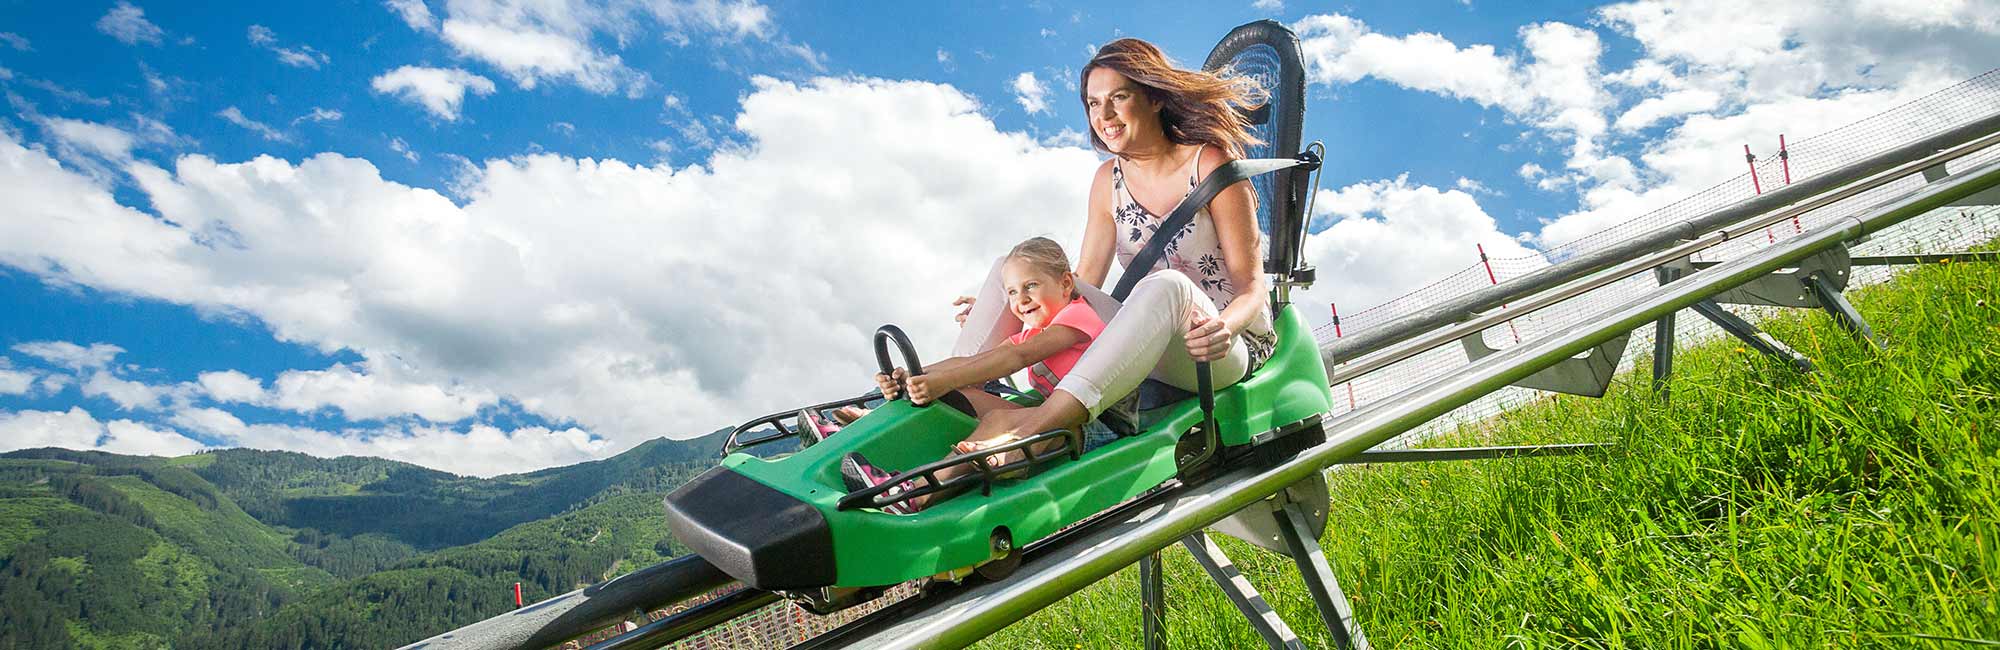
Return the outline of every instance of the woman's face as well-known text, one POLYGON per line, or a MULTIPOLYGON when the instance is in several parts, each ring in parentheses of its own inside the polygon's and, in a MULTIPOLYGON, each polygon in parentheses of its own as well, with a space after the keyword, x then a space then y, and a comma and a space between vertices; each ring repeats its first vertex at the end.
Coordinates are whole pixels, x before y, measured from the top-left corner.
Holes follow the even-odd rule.
POLYGON ((1006 292, 1009 310, 1026 325, 1035 328, 1047 328, 1061 309, 1069 303, 1074 287, 1070 274, 1055 276, 1021 258, 1009 258, 1002 268, 1002 283, 1006 292))
POLYGON ((1092 130, 1112 153, 1128 151, 1135 135, 1160 134, 1158 105, 1151 101, 1140 86, 1124 75, 1107 67, 1099 67, 1092 70, 1086 79, 1085 106, 1092 130))

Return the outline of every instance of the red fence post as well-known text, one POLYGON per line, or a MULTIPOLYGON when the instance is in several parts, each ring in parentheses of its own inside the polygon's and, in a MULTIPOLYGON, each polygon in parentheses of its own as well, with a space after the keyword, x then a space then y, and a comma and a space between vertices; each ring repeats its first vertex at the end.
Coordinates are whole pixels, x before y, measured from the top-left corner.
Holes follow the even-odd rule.
MULTIPOLYGON (((1744 147, 1746 162, 1749 168, 1750 176, 1753 183, 1753 190, 1757 195, 1761 195, 1761 185, 1755 163, 1756 158, 1752 152, 1747 142, 1744 147)), ((1769 243, 1775 244, 1775 236, 1772 232, 1769 227, 1766 228, 1769 243)))
MULTIPOLYGON (((1498 284, 1496 275, 1493 270, 1488 257, 1484 251, 1482 243, 1475 243, 1481 262, 1489 276, 1490 283, 1494 285, 1498 284)), ((1514 341, 1517 345, 1520 341, 1520 338, 1513 322, 1510 320, 1507 322, 1514 341)), ((1502 308, 1503 310, 1507 307, 1503 302, 1502 308)))
POLYGON ((516 582, 514 585, 514 595, 517 608, 522 607, 523 603, 522 583, 516 582))

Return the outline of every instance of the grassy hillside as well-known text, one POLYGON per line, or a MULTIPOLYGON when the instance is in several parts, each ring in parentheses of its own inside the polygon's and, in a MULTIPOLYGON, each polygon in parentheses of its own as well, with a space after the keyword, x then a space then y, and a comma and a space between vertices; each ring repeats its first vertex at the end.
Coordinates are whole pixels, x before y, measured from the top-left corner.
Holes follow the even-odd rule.
MULTIPOLYGON (((1608 648, 1959 647, 2000 641, 2000 342, 2000 265, 1957 265, 1916 268, 1895 282, 1850 296, 1890 348, 1875 352, 1853 341, 1820 313, 1795 312, 1766 328, 1814 359, 1822 371, 1801 376, 1727 341, 1681 351, 1669 401, 1652 394, 1647 366, 1621 379, 1604 400, 1562 398, 1510 413, 1492 426, 1434 441, 1439 445, 1617 440, 1621 449, 1594 457, 1358 467, 1332 474, 1330 531, 1322 540, 1367 633, 1378 647, 1418 648, 1583 646, 1608 648)), ((983 645, 992 648, 1138 647, 1135 571, 1130 569, 1004 631, 983 645)), ((1171 648, 1259 647, 1259 641, 1184 551, 1166 554, 1171 648)), ((1328 640, 1288 560, 1224 538, 1224 547, 1311 646, 1328 640)))
POLYGON ((26 450, 0 456, 0 648, 281 648, 392 647, 510 609, 512 583, 522 581, 530 599, 546 597, 669 557, 682 550, 669 544, 657 502, 665 492, 713 463, 722 440, 713 435, 689 441, 654 440, 607 460, 491 479, 465 478, 392 461, 367 458, 320 459, 295 453, 233 450, 168 459, 53 449, 26 450))

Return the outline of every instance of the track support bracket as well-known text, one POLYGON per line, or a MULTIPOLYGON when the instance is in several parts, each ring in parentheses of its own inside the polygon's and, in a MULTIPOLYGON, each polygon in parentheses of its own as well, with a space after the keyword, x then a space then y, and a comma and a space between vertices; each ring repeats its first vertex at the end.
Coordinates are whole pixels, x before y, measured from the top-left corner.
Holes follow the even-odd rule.
POLYGON ((1272 650, 1304 650, 1304 644, 1218 546, 1204 533, 1198 532, 1181 539, 1182 544, 1272 650))

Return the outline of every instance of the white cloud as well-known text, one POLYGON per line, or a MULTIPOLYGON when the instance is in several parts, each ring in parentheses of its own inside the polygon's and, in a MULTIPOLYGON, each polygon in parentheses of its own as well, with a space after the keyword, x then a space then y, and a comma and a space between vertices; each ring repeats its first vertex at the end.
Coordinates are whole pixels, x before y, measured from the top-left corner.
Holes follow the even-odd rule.
POLYGON ((413 29, 422 32, 435 32, 438 28, 438 22, 423 0, 385 0, 385 5, 409 26, 413 29))
POLYGON ((1284 9, 1284 4, 1282 0, 1255 0, 1252 4, 1252 8, 1265 13, 1281 13, 1284 9))
POLYGON ((1027 134, 998 131, 973 98, 945 85, 846 78, 792 83, 757 77, 732 124, 744 140, 680 169, 544 155, 488 161, 467 171, 457 204, 435 191, 388 182, 367 161, 324 153, 295 163, 266 156, 228 165, 197 155, 182 156, 169 169, 133 164, 138 203, 159 211, 156 216, 119 206, 104 187, 0 133, 0 194, 20 198, 0 205, 0 263, 52 282, 257 318, 282 339, 326 351, 353 350, 372 363, 395 358, 399 382, 444 387, 449 396, 503 396, 535 414, 604 435, 614 451, 658 435, 701 433, 756 413, 865 390, 869 371, 868 334, 884 322, 901 323, 928 352, 949 347, 949 300, 977 280, 989 260, 1023 237, 1046 234, 1073 244, 1080 228, 1073 218, 1098 159, 1084 148, 1046 148, 1027 134), (909 283, 912 272, 935 280, 909 283))
POLYGON ((406 65, 376 77, 370 83, 376 93, 394 95, 406 101, 420 105, 439 118, 449 121, 458 119, 465 94, 469 91, 480 96, 492 94, 496 88, 492 81, 458 68, 442 69, 406 65))
POLYGON ((247 424, 228 412, 210 407, 179 410, 171 419, 175 425, 220 439, 227 445, 259 449, 295 451, 322 457, 349 455, 396 459, 454 473, 486 477, 592 460, 616 451, 610 443, 574 428, 553 430, 537 426, 505 431, 486 425, 474 425, 462 430, 415 427, 330 432, 308 428, 269 424, 247 424))
POLYGON ((120 454, 174 456, 192 453, 203 448, 203 444, 172 431, 158 429, 130 420, 99 421, 89 413, 76 406, 65 412, 41 411, 0 412, 0 451, 47 447, 103 451, 120 454))
POLYGON ((120 0, 110 11, 95 23, 98 30, 128 45, 148 44, 158 45, 162 42, 163 30, 145 18, 143 10, 124 0, 120 0))
POLYGON ((1686 197, 1742 173, 1739 153, 1743 144, 1773 141, 1777 134, 1809 135, 1830 130, 1984 70, 2000 55, 2000 19, 1967 3, 1818 3, 1798 1, 1769 2, 1750 13, 1728 4, 1636 1, 1598 9, 1593 24, 1638 41, 1642 56, 1622 70, 1602 70, 1603 37, 1595 31, 1561 23, 1533 24, 1520 28, 1521 52, 1515 55, 1485 44, 1461 46, 1437 34, 1383 35, 1357 20, 1341 15, 1312 16, 1297 22, 1312 81, 1336 86, 1370 78, 1495 108, 1533 129, 1532 134, 1567 144, 1562 169, 1549 170, 1533 163, 1522 164, 1519 175, 1542 190, 1575 190, 1578 208, 1551 219, 1535 239, 1544 246, 1572 240, 1686 197))
POLYGON ((1032 114, 1049 112, 1047 101, 1047 87, 1031 72, 1023 72, 1015 77, 1011 85, 1017 101, 1027 113, 1032 114))
POLYGON ((79 371, 106 368, 124 349, 118 346, 104 343, 94 343, 86 347, 64 341, 36 341, 14 345, 14 350, 60 367, 79 371))
POLYGON ((448 19, 443 24, 442 37, 461 54, 483 60, 498 68, 524 89, 534 89, 540 80, 547 78, 567 78, 586 90, 606 95, 622 88, 635 96, 651 83, 649 77, 624 65, 621 57, 595 50, 586 41, 568 35, 482 22, 448 19))
POLYGON ((151 385, 142 382, 118 378, 108 371, 90 373, 79 388, 86 397, 103 397, 116 403, 121 410, 154 410, 160 408, 163 400, 172 392, 172 387, 151 385))
POLYGON ((256 405, 266 403, 268 398, 261 380, 235 370, 205 372, 198 374, 197 383, 209 398, 221 403, 240 403, 256 405))
POLYGON ((12 369, 5 364, 4 360, 0 360, 0 395, 24 395, 31 391, 37 378, 36 374, 29 371, 12 369))
POLYGON ((345 117, 342 111, 320 107, 314 107, 311 111, 292 120, 291 125, 296 126, 303 122, 313 122, 317 123, 324 122, 339 121, 345 117))
MULTIPOLYGON (((629 67, 615 50, 625 48, 633 39, 655 36, 682 47, 699 37, 732 44, 755 38, 762 47, 743 51, 754 56, 760 49, 800 58, 816 70, 822 69, 825 57, 808 47, 777 36, 769 8, 753 0, 654 0, 646 2, 601 2, 590 0, 452 0, 446 3, 439 36, 459 54, 495 66, 524 89, 549 81, 567 82, 599 94, 621 93, 638 98, 653 85, 649 75, 629 67)), ((391 6, 410 23, 425 31, 432 22, 427 8, 413 21, 414 10, 399 3, 391 6)))
POLYGON ((324 408, 336 408, 350 421, 370 420, 413 415, 435 422, 454 422, 474 415, 480 407, 497 403, 497 397, 489 391, 459 388, 448 389, 428 384, 403 381, 380 366, 360 372, 346 365, 336 365, 321 371, 286 371, 275 380, 270 397, 270 406, 301 412, 312 412, 324 408))
POLYGON ((9 32, 0 32, 0 42, 18 51, 32 51, 33 49, 29 40, 15 33, 9 32))
POLYGON ((131 153, 137 143, 137 137, 123 130, 108 125, 66 118, 47 118, 41 122, 54 139, 57 154, 63 159, 101 181, 110 181, 118 175, 116 169, 131 160, 131 153))
POLYGON ((252 44, 270 51, 277 55, 279 61, 289 66, 317 69, 331 60, 327 55, 307 45, 300 45, 296 47, 287 47, 279 44, 274 32, 268 28, 257 24, 251 24, 247 30, 247 38, 252 44))
POLYGON ((1466 177, 1460 177, 1455 181, 1454 186, 1457 189, 1473 195, 1486 194, 1495 194, 1499 193, 1480 182, 1466 177))
POLYGON ((1321 190, 1315 200, 1315 229, 1326 228, 1305 238, 1305 256, 1317 269, 1318 284, 1299 295, 1298 302, 1317 306, 1307 314, 1317 323, 1331 318, 1323 306, 1332 303, 1348 306, 1342 313, 1354 313, 1428 284, 1477 262, 1479 245, 1493 258, 1532 257, 1536 254, 1499 230, 1495 222, 1468 192, 1411 184, 1406 177, 1353 184, 1338 190, 1321 190))
POLYGON ((237 107, 232 105, 217 113, 217 116, 237 126, 251 131, 268 141, 289 141, 289 136, 266 124, 249 118, 237 107))
POLYGON ((945 49, 941 47, 936 51, 936 59, 939 65, 947 72, 955 72, 957 68, 953 55, 945 49))
POLYGON ((412 149, 410 145, 400 137, 392 137, 389 142, 389 146, 391 150, 399 154, 411 163, 417 163, 420 159, 420 155, 412 149))

